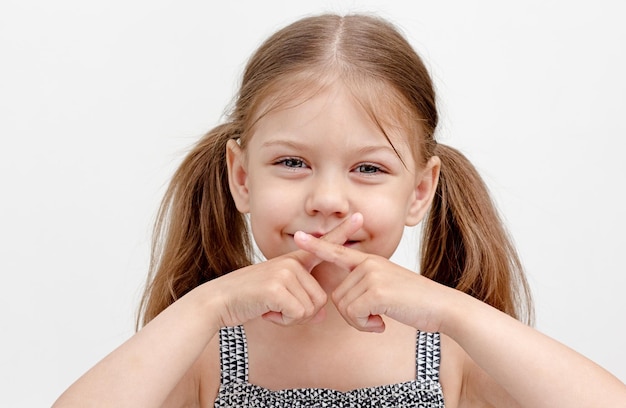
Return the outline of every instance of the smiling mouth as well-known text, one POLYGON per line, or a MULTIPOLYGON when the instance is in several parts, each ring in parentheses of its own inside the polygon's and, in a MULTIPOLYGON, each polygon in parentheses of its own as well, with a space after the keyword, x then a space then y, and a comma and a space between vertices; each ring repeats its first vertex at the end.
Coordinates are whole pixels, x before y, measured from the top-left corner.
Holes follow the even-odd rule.
MULTIPOLYGON (((343 245, 343 246, 348 247, 350 247, 359 243, 361 242, 357 240, 347 240, 343 245)), ((315 233, 311 233, 309 234, 317 238, 321 238, 323 235, 324 234, 315 233)), ((294 239, 294 234, 287 234, 292 238, 290 239, 294 239)))

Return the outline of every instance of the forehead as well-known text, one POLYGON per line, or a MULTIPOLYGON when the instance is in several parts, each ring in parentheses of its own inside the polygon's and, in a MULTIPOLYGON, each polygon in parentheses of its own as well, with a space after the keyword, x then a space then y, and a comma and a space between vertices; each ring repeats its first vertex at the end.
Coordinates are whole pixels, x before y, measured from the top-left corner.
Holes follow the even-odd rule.
MULTIPOLYGON (((278 82, 264 92, 264 96, 260 98, 249 126, 248 137, 252 136, 262 127, 267 127, 273 119, 279 119, 284 123, 273 123, 274 126, 285 127, 288 123, 297 124, 297 119, 304 121, 317 115, 324 115, 337 121, 348 119, 335 114, 335 108, 344 112, 349 109, 351 119, 358 117, 360 121, 357 125, 369 128, 393 146, 404 145, 413 150, 422 132, 419 122, 406 101, 390 86, 381 81, 350 79, 335 77, 321 79, 310 75, 300 75, 278 82), (331 108, 324 112, 323 108, 331 108)), ((356 125, 353 119, 352 126, 356 125)))

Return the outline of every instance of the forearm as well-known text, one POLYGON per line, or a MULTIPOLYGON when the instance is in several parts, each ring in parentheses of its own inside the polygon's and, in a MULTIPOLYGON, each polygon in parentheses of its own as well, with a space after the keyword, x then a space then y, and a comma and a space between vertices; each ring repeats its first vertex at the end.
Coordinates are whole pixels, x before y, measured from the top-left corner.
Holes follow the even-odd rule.
POLYGON ((85 406, 148 407, 160 406, 192 365, 218 330, 220 325, 210 294, 210 288, 199 287, 173 304, 127 341, 107 356, 74 383, 56 402, 54 407, 85 406))
POLYGON ((495 309, 467 295, 455 291, 451 295, 452 305, 440 330, 454 339, 469 355, 476 363, 494 379, 517 401, 524 407, 542 407, 571 406, 579 407, 620 406, 626 404, 626 386, 612 375, 591 361, 567 347, 495 309))

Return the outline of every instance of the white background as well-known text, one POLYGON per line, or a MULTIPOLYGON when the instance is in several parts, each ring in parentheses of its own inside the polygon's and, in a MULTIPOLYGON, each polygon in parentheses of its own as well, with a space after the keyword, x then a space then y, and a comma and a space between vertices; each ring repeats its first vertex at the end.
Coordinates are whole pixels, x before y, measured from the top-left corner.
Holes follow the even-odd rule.
MULTIPOLYGON (((234 91, 245 60, 267 34, 303 15, 325 11, 374 11, 398 24, 423 56, 432 72, 439 92, 442 114, 440 140, 463 150, 484 175, 521 253, 535 297, 539 329, 578 350, 626 381, 626 268, 623 262, 626 224, 624 138, 626 134, 626 27, 620 2, 606 0, 505 2, 493 1, 388 1, 350 2, 230 1, 215 5, 207 1, 39 1, 2 1, 0 11, 0 406, 29 407, 49 405, 72 381, 133 333, 134 316, 146 272, 152 223, 164 187, 188 147, 219 120, 234 91)), ((402 246, 396 255, 399 262, 414 265, 410 247, 402 246)))

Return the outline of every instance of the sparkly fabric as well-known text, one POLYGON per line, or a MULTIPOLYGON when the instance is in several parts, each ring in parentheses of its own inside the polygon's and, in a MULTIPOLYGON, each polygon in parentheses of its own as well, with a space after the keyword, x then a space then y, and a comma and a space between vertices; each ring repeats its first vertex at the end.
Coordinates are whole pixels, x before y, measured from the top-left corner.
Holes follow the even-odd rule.
POLYGON ((248 383, 248 358, 245 332, 242 326, 224 328, 220 330, 221 385, 215 403, 215 407, 364 407, 393 407, 440 408, 444 407, 442 390, 439 382, 440 338, 438 333, 418 333, 416 345, 416 379, 408 382, 353 390, 345 392, 329 389, 292 389, 273 391, 248 383))

